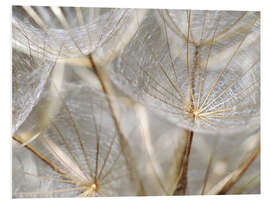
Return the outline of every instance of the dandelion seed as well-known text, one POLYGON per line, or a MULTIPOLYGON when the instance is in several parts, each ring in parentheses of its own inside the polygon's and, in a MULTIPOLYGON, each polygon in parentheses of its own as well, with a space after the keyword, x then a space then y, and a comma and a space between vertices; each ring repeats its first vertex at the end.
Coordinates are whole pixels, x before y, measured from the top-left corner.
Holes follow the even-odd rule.
POLYGON ((188 160, 194 133, 224 134, 251 133, 259 129, 259 14, 254 12, 206 11, 159 10, 155 14, 149 13, 146 19, 139 27, 135 36, 123 51, 115 68, 110 71, 114 83, 128 95, 132 98, 149 107, 172 122, 186 129, 188 137, 184 159, 181 165, 182 169, 179 179, 179 184, 176 190, 180 194, 185 194, 187 181, 188 160))
POLYGON ((192 11, 162 10, 153 15, 149 14, 147 18, 139 28, 136 35, 122 53, 116 66, 111 72, 114 82, 131 97, 140 102, 149 106, 157 112, 180 126, 196 132, 215 133, 222 133, 225 128, 227 134, 241 131, 251 131, 259 127, 259 20, 259 14, 255 12, 205 11, 192 11), (122 81, 128 80, 132 77, 132 82, 122 86, 122 81), (172 114, 164 111, 179 112, 172 114), (248 49, 251 45, 254 49, 248 49))
MULTIPOLYGON (((53 196, 77 196, 81 197, 98 196, 112 196, 137 194, 130 181, 130 172, 125 163, 123 155, 120 149, 119 138, 108 113, 101 108, 107 108, 104 98, 97 93, 94 104, 89 104, 88 101, 94 100, 91 97, 95 94, 86 86, 76 93, 76 86, 66 84, 67 98, 61 98, 61 92, 58 98, 63 102, 62 107, 54 119, 50 121, 51 124, 41 134, 35 141, 25 144, 25 150, 30 149, 38 159, 36 164, 39 169, 39 174, 34 177, 45 185, 37 191, 17 191, 14 197, 35 197, 44 196, 48 197, 53 196), (46 190, 46 184, 50 184, 50 189, 46 190), (112 189, 116 186, 121 186, 117 189, 112 189), (86 98, 82 100, 77 99, 82 97, 86 98), (69 98, 67 104, 64 102, 69 98), (80 113, 83 109, 84 115, 80 113), (102 123, 106 123, 105 127, 102 123)), ((21 133, 28 127, 24 126, 17 132, 14 138, 20 143, 24 143, 21 133)), ((35 113, 32 113, 28 120, 29 123, 33 118, 35 113)))
MULTIPOLYGON (((190 168, 189 160, 194 134, 205 133, 218 135, 243 133, 248 135, 259 130, 260 86, 259 34, 260 28, 258 12, 203 11, 150 10, 130 9, 101 9, 50 7, 13 7, 13 37, 14 91, 28 93, 21 105, 15 97, 14 106, 18 105, 22 119, 15 116, 15 127, 13 139, 22 145, 18 150, 31 152, 34 157, 30 165, 39 170, 16 169, 13 176, 26 180, 32 187, 23 187, 24 182, 16 182, 13 197, 74 197, 140 195, 167 195, 194 194, 195 190, 190 191, 190 172, 195 168, 190 168), (20 82, 27 73, 32 74, 24 84, 30 84, 23 88, 20 82), (53 85, 48 88, 44 85, 50 81, 53 85), (122 110, 122 106, 128 107, 128 113, 122 110), (25 59, 20 63, 19 57, 25 59), (133 99, 126 98, 123 93, 133 99)), ((259 146, 237 169, 233 168, 233 172, 225 175, 227 167, 215 165, 214 157, 210 158, 202 184, 195 183, 200 187, 199 194, 228 194, 235 184, 256 158, 259 152, 259 146), (213 181, 212 165, 217 166, 224 176, 222 180, 213 181)), ((257 144, 257 138, 250 149, 257 144)), ((200 144, 199 154, 203 154, 200 144)))
MULTIPOLYGON (((136 31, 137 22, 134 17, 134 11, 130 9, 82 8, 50 7, 37 7, 15 6, 13 8, 13 26, 18 30, 12 34, 14 43, 18 44, 17 49, 23 52, 26 52, 28 43, 33 51, 33 55, 37 56, 40 44, 46 40, 47 46, 45 50, 47 59, 55 60, 59 49, 63 46, 63 48, 59 62, 63 62, 81 66, 88 66, 90 65, 86 57, 90 53, 96 53, 96 59, 99 64, 106 65, 116 57, 120 49, 125 46, 136 31), (26 35, 30 40, 27 42, 21 35, 26 35), (25 21, 22 20, 24 17, 25 21)), ((138 14, 142 20, 145 12, 146 11, 142 10, 138 14)))

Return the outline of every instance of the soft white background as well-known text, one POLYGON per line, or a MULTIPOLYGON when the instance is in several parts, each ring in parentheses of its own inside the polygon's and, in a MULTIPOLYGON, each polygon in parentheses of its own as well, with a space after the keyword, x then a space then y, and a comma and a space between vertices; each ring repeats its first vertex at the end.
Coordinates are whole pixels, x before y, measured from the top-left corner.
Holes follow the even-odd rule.
MULTIPOLYGON (((34 202, 38 201, 35 199, 11 200, 11 108, 12 104, 11 89, 11 31, 11 5, 66 6, 103 7, 141 8, 196 9, 207 10, 252 10, 261 11, 261 80, 261 95, 262 99, 261 110, 261 124, 262 128, 261 141, 262 145, 261 156, 261 195, 221 196, 199 196, 177 197, 133 197, 109 198, 75 199, 49 199, 49 201, 54 202, 65 201, 66 203, 75 201, 84 202, 130 202, 166 202, 205 202, 209 203, 214 202, 262 202, 269 202, 270 192, 270 141, 270 116, 270 100, 270 64, 268 60, 270 57, 270 6, 266 3, 270 1, 256 0, 165 0, 97 0, 46 0, 8 0, 1 1, 0 12, 0 48, 1 52, 0 59, 0 120, 0 189, 0 202, 6 202, 11 201, 34 202)), ((48 199, 38 199, 41 202, 47 202, 48 199)))

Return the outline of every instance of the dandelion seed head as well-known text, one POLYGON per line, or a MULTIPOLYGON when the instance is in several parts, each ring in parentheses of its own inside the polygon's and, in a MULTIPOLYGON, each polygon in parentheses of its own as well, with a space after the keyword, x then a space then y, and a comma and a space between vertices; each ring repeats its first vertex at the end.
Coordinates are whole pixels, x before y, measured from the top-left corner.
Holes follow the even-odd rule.
POLYGON ((111 70, 113 80, 117 86, 133 98, 141 103, 145 104, 158 113, 180 126, 196 132, 215 133, 224 133, 228 134, 243 131, 251 131, 258 128, 259 108, 259 70, 260 66, 259 57, 259 32, 258 21, 259 17, 256 12, 230 12, 190 11, 190 22, 188 22, 186 11, 163 11, 159 13, 160 21, 151 16, 139 28, 136 36, 121 54, 115 68, 111 70), (239 26, 244 29, 237 30, 239 26))

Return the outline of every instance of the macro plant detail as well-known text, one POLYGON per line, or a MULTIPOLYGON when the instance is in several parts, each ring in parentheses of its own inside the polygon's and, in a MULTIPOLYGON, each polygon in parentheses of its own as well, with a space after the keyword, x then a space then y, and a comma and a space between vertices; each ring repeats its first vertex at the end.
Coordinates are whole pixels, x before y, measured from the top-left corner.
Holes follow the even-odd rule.
MULTIPOLYGON (((46 191, 17 192, 17 196, 37 196, 59 195, 63 197, 76 195, 80 197, 97 196, 136 195, 133 193, 129 193, 129 172, 119 146, 119 138, 110 118, 110 115, 106 115, 104 109, 109 108, 103 102, 102 96, 95 95, 101 106, 89 104, 87 101, 88 97, 96 94, 87 87, 80 86, 80 91, 76 91, 78 87, 74 84, 69 84, 65 87, 70 91, 66 92, 69 103, 65 103, 59 92, 59 96, 62 102, 62 106, 58 114, 50 123, 46 130, 37 138, 29 144, 26 145, 27 149, 31 149, 39 159, 37 163, 44 162, 48 165, 45 169, 41 168, 39 175, 24 171, 25 175, 41 181, 51 181, 50 190, 46 191), (111 129, 104 129, 101 123, 106 123, 106 127, 111 129), (83 107, 84 105, 84 113, 79 110, 83 107), (79 103, 78 98, 82 99, 84 97, 79 103), (69 120, 65 120, 68 116, 69 120)), ((25 134, 19 132, 14 136, 15 140, 22 144, 27 137, 25 134)), ((39 116, 40 112, 36 112, 28 118, 39 116)), ((22 132, 28 131, 26 127, 22 132)), ((21 175, 22 171, 17 171, 21 175)))
POLYGON ((72 197, 117 196, 224 194, 259 193, 260 177, 259 167, 260 137, 260 13, 251 11, 219 11, 85 8, 14 6, 12 23, 13 29, 12 45, 13 79, 13 197, 72 197))
POLYGON ((135 94, 136 99, 147 103, 161 113, 165 114, 172 121, 195 131, 202 132, 216 132, 223 128, 227 128, 226 133, 232 129, 234 133, 238 129, 245 128, 258 128, 259 112, 259 23, 259 16, 255 12, 197 11, 158 11, 155 16, 149 17, 147 22, 138 28, 138 34, 119 58, 119 67, 115 68, 116 72, 116 82, 121 84, 135 77, 131 84, 135 85, 122 85, 122 89, 131 89, 135 94), (181 20, 181 24, 177 25, 174 19, 181 20), (242 64, 243 56, 248 58, 242 64), (154 44, 157 40, 162 44, 154 44), (134 53, 136 49, 141 51, 134 53), (124 81, 119 77, 124 77, 124 81))

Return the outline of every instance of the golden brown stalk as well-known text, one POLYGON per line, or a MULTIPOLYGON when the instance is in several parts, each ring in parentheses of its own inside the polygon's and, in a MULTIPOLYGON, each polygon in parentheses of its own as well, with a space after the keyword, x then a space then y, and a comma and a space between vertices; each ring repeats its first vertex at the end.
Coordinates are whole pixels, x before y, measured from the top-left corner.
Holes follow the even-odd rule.
POLYGON ((110 80, 107 74, 103 69, 102 67, 97 67, 91 54, 89 54, 88 57, 90 63, 92 67, 92 69, 96 75, 102 87, 104 94, 105 92, 107 102, 109 106, 110 112, 111 110, 113 120, 118 134, 120 142, 121 150, 123 152, 128 169, 131 173, 131 178, 133 178, 134 173, 131 171, 134 171, 134 167, 132 167, 132 164, 130 160, 132 156, 131 153, 131 149, 128 142, 125 137, 123 133, 120 125, 119 116, 119 111, 114 92, 111 85, 110 80))
POLYGON ((194 132, 192 131, 187 131, 187 135, 188 137, 186 147, 184 153, 184 155, 181 161, 181 166, 179 178, 177 184, 177 186, 173 194, 174 195, 184 195, 186 194, 187 182, 187 175, 188 171, 189 157, 191 149, 194 132))
MULTIPOLYGON (((45 157, 37 151, 34 148, 27 144, 28 145, 23 146, 26 148, 34 154, 41 160, 44 162, 50 167, 58 173, 63 175, 64 173, 65 175, 64 171, 56 166, 45 157)), ((21 139, 16 136, 12 136, 12 139, 16 141, 20 144, 23 144, 24 143, 21 139)))
POLYGON ((229 190, 241 177, 248 168, 253 162, 259 153, 260 151, 260 145, 258 145, 255 151, 245 160, 243 162, 240 166, 228 175, 217 184, 209 191, 205 194, 212 195, 221 195, 226 194, 229 190))

